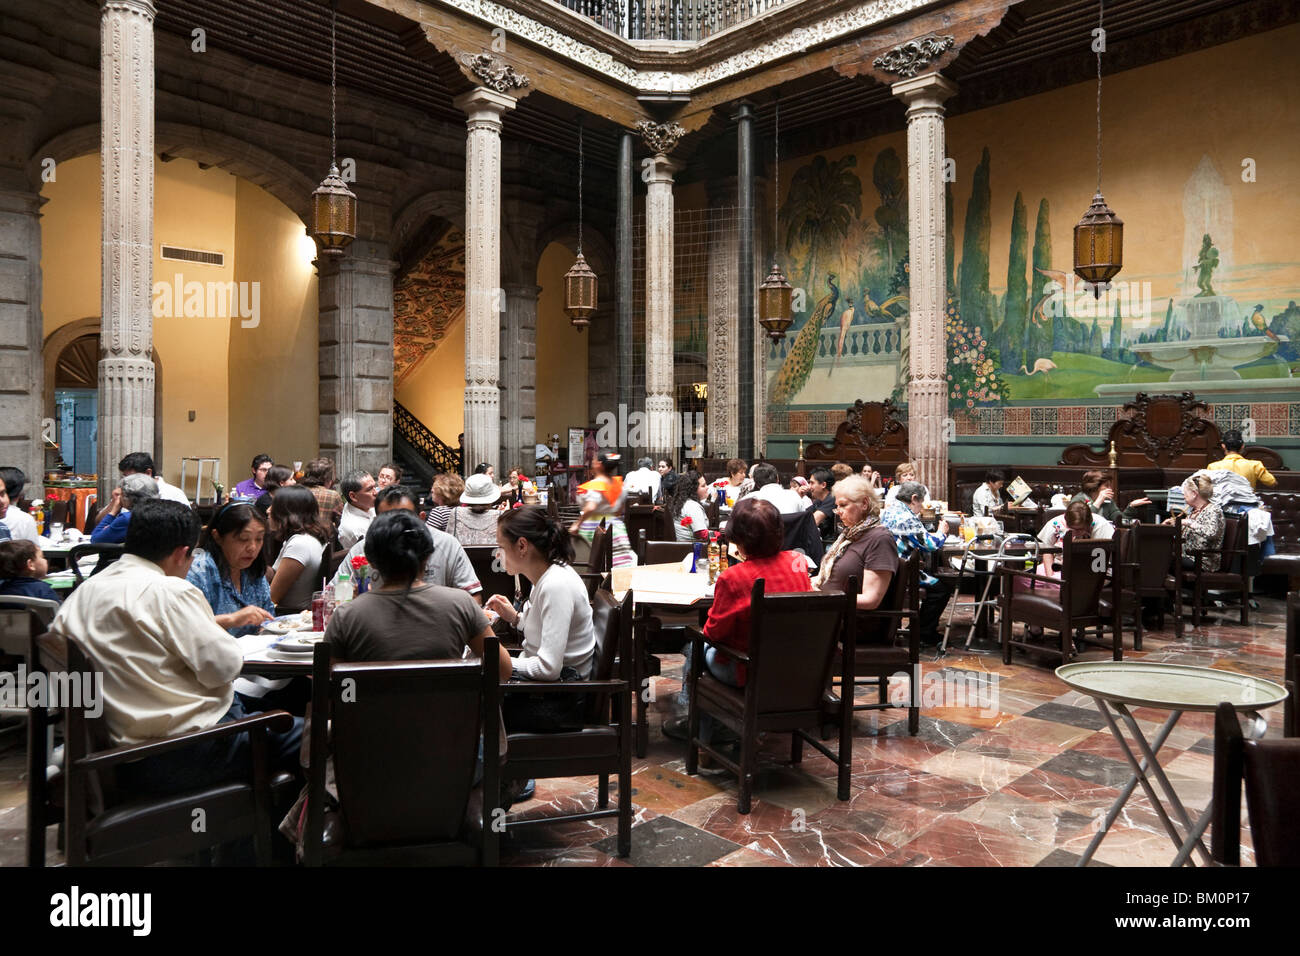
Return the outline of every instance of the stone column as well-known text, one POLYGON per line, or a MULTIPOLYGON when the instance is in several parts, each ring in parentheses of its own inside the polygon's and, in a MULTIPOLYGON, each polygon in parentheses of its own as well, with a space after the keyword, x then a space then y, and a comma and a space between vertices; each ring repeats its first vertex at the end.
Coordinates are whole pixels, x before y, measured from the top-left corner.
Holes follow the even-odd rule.
POLYGON ((321 456, 334 458, 338 478, 355 468, 365 468, 373 473, 392 456, 393 364, 393 263, 386 243, 358 239, 351 244, 344 255, 318 260, 319 282, 319 443, 321 456))
POLYGON ((510 285, 504 288, 505 308, 501 315, 500 336, 501 341, 500 374, 501 410, 500 423, 501 449, 497 459, 499 477, 503 479, 511 467, 522 467, 530 476, 535 462, 536 428, 536 347, 537 301, 541 288, 533 284, 510 285))
POLYGON ((634 408, 633 381, 633 209, 633 138, 631 132, 624 132, 620 139, 617 193, 616 248, 616 322, 617 404, 623 405, 629 412, 634 408))
POLYGON ((40 497, 44 463, 41 424, 44 412, 43 322, 41 308, 41 235, 38 210, 44 201, 37 193, 22 188, 0 191, 0 422, 4 423, 0 438, 0 461, 20 467, 28 477, 26 497, 40 497))
POLYGON ((464 438, 467 471, 480 462, 494 463, 500 470, 511 466, 497 460, 500 450, 499 327, 503 292, 500 288, 501 129, 503 113, 515 107, 515 98, 480 86, 457 98, 454 104, 468 114, 466 156, 465 270, 466 286, 465 328, 466 332, 464 438))
POLYGON ((101 146, 102 186, 101 358, 98 365, 99 403, 98 452, 99 493, 103 502, 118 478, 117 463, 127 453, 154 449, 154 365, 152 359, 152 265, 154 162, 154 4, 148 0, 101 0, 101 146))
POLYGON ((673 284, 674 228, 673 176, 680 166, 659 152, 653 158, 648 174, 646 213, 646 436, 648 454, 652 457, 675 455, 674 415, 673 284))
POLYGON ((946 230, 943 171, 945 153, 944 102, 957 91, 955 85, 935 72, 894 83, 891 90, 907 103, 910 283, 910 357, 909 414, 910 453, 918 468, 918 479, 930 489, 947 488, 948 450, 943 421, 948 417, 943 319, 945 308, 945 242, 946 230))
MULTIPOLYGON (((745 354, 737 334, 740 295, 736 272, 740 244, 736 218, 729 216, 710 232, 707 269, 709 293, 708 340, 707 364, 708 386, 706 453, 711 456, 720 454, 729 458, 738 455, 739 422, 744 418, 739 410, 740 394, 738 383, 740 362, 737 357, 745 354)), ((708 198, 710 207, 723 207, 730 213, 736 192, 730 183, 710 184, 708 198)))
POLYGON ((750 358, 755 348, 755 327, 751 319, 755 297, 754 258, 754 143, 753 128, 754 112, 752 104, 742 100, 734 117, 737 121, 737 158, 738 242, 733 256, 738 265, 736 280, 737 292, 735 313, 738 318, 736 329, 736 380, 738 417, 737 430, 737 455, 747 460, 753 458, 755 433, 754 426, 754 365, 750 358))

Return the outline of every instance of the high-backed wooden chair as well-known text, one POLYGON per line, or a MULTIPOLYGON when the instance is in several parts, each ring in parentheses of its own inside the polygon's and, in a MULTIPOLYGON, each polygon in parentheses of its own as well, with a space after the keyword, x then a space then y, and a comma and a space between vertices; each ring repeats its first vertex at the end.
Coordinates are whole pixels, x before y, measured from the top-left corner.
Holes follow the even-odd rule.
POLYGON ((329 647, 320 643, 314 652, 310 774, 304 859, 307 865, 496 865, 499 835, 493 824, 494 801, 482 794, 496 794, 499 770, 498 641, 487 637, 482 661, 331 662, 329 647), (325 810, 326 761, 332 757, 342 825, 333 842, 326 843, 325 810), (472 800, 481 741, 483 790, 472 800))
POLYGON ((754 781, 758 768, 758 737, 760 733, 792 733, 792 763, 801 761, 804 742, 838 764, 837 799, 850 799, 853 709, 850 696, 831 697, 827 692, 838 652, 842 647, 845 689, 854 685, 857 579, 851 580, 847 593, 819 592, 765 595, 765 581, 759 578, 751 591, 749 648, 744 652, 722 644, 710 644, 719 654, 743 666, 745 687, 735 688, 714 678, 705 665, 703 631, 692 628, 689 724, 690 741, 686 766, 688 774, 697 774, 701 747, 739 777, 738 813, 750 813, 754 781), (736 732, 740 740, 739 763, 699 739, 700 718, 706 713, 736 732), (838 748, 834 753, 819 740, 820 729, 830 722, 839 730, 838 748))
POLYGON ((1234 592, 1238 595, 1240 607, 1240 625, 1249 625, 1249 581, 1247 565, 1247 541, 1248 523, 1245 516, 1227 515, 1225 519, 1223 539, 1219 548, 1196 549, 1192 556, 1195 564, 1194 568, 1182 572, 1182 586, 1190 592, 1192 597, 1193 625, 1199 627, 1203 616, 1207 591, 1234 592), (1204 566, 1205 557, 1213 554, 1219 555, 1219 571, 1209 571, 1204 566))
POLYGON ((631 776, 632 744, 632 715, 631 698, 635 690, 632 663, 632 593, 629 589, 620 604, 608 590, 598 590, 592 602, 593 626, 598 641, 591 676, 587 681, 510 682, 500 686, 503 693, 585 694, 585 715, 583 727, 556 733, 510 732, 501 780, 597 775, 598 793, 595 809, 557 816, 505 819, 505 828, 588 820, 614 816, 618 818, 618 855, 628 856, 631 846, 632 792, 631 776), (609 809, 609 777, 618 774, 618 807, 609 809))
POLYGON ((1240 866, 1240 807, 1242 784, 1244 780, 1252 840, 1257 866, 1300 866, 1300 739, 1244 740, 1237 712, 1229 702, 1219 703, 1215 716, 1215 744, 1211 820, 1211 856, 1216 863, 1226 866, 1240 866))
POLYGON ((890 701, 888 693, 890 677, 901 672, 908 675, 910 687, 907 704, 909 734, 916 735, 919 729, 920 703, 920 655, 918 618, 919 608, 919 572, 920 552, 913 550, 899 566, 878 609, 856 612, 855 657, 852 667, 848 668, 842 652, 838 658, 837 671, 842 687, 847 685, 847 674, 852 673, 855 686, 875 686, 879 696, 875 703, 857 703, 854 693, 847 694, 854 711, 883 709, 900 706, 890 701))
POLYGON ((482 588, 481 596, 484 602, 493 594, 502 594, 512 601, 527 599, 531 591, 531 582, 523 575, 511 575, 505 571, 504 564, 498 557, 499 548, 494 545, 471 545, 464 548, 482 588))

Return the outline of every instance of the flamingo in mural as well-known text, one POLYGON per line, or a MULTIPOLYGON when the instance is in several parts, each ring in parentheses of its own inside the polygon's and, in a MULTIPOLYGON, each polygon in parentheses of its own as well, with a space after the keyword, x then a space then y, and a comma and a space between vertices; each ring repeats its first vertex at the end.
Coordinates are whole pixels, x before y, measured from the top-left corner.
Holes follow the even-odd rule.
POLYGON ((1035 361, 1032 371, 1028 370, 1023 363, 1020 367, 1021 372, 1028 376, 1039 373, 1049 376, 1050 371, 1058 369, 1058 367, 1051 359, 1045 358, 1038 358, 1035 361))
POLYGON ((1055 295, 1062 294, 1067 284, 1067 277, 1065 273, 1059 271, 1034 267, 1035 271, 1056 283, 1056 289, 1045 290, 1043 294, 1034 305, 1031 314, 1031 320, 1034 325, 1040 326, 1051 323, 1051 317, 1044 314, 1044 310, 1047 304, 1055 295))

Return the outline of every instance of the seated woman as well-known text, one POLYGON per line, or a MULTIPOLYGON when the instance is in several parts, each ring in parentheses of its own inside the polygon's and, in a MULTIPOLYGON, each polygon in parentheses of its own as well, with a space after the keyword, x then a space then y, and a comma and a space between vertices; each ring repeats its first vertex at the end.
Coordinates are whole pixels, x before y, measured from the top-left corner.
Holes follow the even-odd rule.
POLYGON ((125 541, 130 518, 130 511, 140 501, 159 498, 159 488, 153 478, 145 474, 133 473, 121 478, 106 512, 92 532, 90 542, 97 544, 120 544, 125 541))
MULTIPOLYGON (((466 648, 481 658, 484 638, 492 635, 488 620, 474 599, 465 590, 425 582, 424 575, 435 543, 415 512, 397 507, 378 514, 363 539, 366 561, 379 573, 378 583, 368 591, 339 606, 331 617, 325 637, 333 658, 346 661, 442 660, 463 658, 466 648)), ((501 680, 510 679, 511 661, 503 647, 498 662, 501 680)))
POLYGON ((734 458, 727 462, 727 480, 718 484, 725 492, 724 505, 729 508, 734 507, 737 501, 754 489, 754 482, 748 476, 748 466, 742 459, 734 458))
POLYGON ((458 505, 461 496, 465 489, 465 482, 459 475, 444 473, 435 477, 430 492, 432 504, 427 516, 427 525, 435 530, 446 531, 454 508, 458 505))
MULTIPOLYGON (((832 490, 836 503, 835 512, 844 529, 824 556, 813 585, 818 590, 846 590, 850 578, 856 577, 861 583, 856 605, 859 611, 869 611, 878 608, 888 591, 899 564, 897 549, 893 533, 880 522, 880 500, 869 480, 862 475, 851 475, 835 483, 832 490)), ((858 634, 859 643, 870 643, 872 634, 860 627, 858 634)))
POLYGON ((683 543, 706 540, 709 529, 708 518, 702 503, 708 497, 709 485, 695 469, 690 469, 679 476, 671 501, 671 514, 676 540, 683 543))
MULTIPOLYGON (((1213 482, 1207 475, 1197 474, 1188 479, 1181 487, 1189 512, 1182 520, 1182 566, 1188 570, 1196 568, 1196 550, 1221 549, 1225 530, 1225 518, 1221 507, 1211 500, 1213 493, 1213 482)), ((1202 556, 1201 565, 1203 570, 1213 572, 1220 570, 1221 556, 1217 551, 1202 556)), ((1176 520, 1172 516, 1163 523, 1172 524, 1176 520)))
POLYGON ((281 465, 273 465, 267 472, 264 484, 264 492, 254 501, 253 506, 264 521, 269 510, 273 495, 279 488, 296 484, 292 469, 281 465))
POLYGON ((298 612, 310 607, 316 583, 320 581, 324 552, 330 537, 329 529, 321 523, 316 497, 310 489, 297 485, 280 488, 274 496, 269 514, 270 529, 283 539, 284 543, 273 565, 267 572, 272 602, 281 613, 298 612))
POLYGON ((986 472, 984 482, 975 490, 972 500, 972 515, 976 517, 991 516, 1002 508, 1004 503, 1001 491, 1007 480, 1006 472, 1000 469, 990 469, 986 472))
POLYGON ((18 605, 5 605, 2 599, 5 595, 38 598, 48 600, 59 601, 58 593, 42 579, 49 573, 48 563, 37 545, 25 539, 0 541, 0 610, 18 605))
POLYGON ((272 618, 275 611, 262 552, 266 527, 253 504, 234 502, 220 506, 210 521, 186 578, 203 593, 219 625, 235 636, 255 633, 262 623, 272 618))
POLYGON ((464 546, 496 544, 496 527, 499 511, 500 490, 490 475, 485 472, 475 474, 465 481, 464 490, 459 499, 461 507, 453 508, 445 529, 464 546))
POLYGON ((882 479, 880 473, 876 472, 871 464, 868 462, 863 465, 861 471, 861 475, 869 481, 873 488, 879 491, 882 486, 882 479))
MULTIPOLYGON (((530 597, 519 612, 503 594, 492 595, 485 607, 522 634, 523 652, 513 660, 513 677, 528 681, 586 680, 590 675, 596 644, 587 587, 572 566, 573 552, 571 540, 560 525, 550 520, 541 506, 524 506, 502 514, 496 534, 507 574, 523 574, 533 584, 530 597)), ((503 715, 508 731, 556 732, 582 723, 583 701, 579 695, 509 694, 503 696, 503 715)))
MULTIPOLYGON (((1067 505, 1064 513, 1049 520, 1038 533, 1038 540, 1044 547, 1054 548, 1060 546, 1067 532, 1071 533, 1074 538, 1091 538, 1107 540, 1113 537, 1115 529, 1111 523, 1099 515, 1093 513, 1085 501, 1075 501, 1067 505)), ((1018 590, 1032 590, 1036 594, 1055 599, 1059 596, 1059 586, 1016 577, 1014 587, 1018 590)), ((1056 555, 1044 554, 1036 573, 1046 577, 1060 579, 1061 573, 1056 564, 1056 555)))
POLYGON ((1145 508, 1151 504, 1151 499, 1144 497, 1134 499, 1123 511, 1114 503, 1115 491, 1108 473, 1098 470, 1089 470, 1083 474, 1081 481, 1081 491, 1070 499, 1070 503, 1081 502, 1088 504, 1092 511, 1113 524, 1123 521, 1140 520, 1145 514, 1145 508))
MULTIPOLYGON (((895 500, 902 485, 909 482, 918 482, 917 475, 917 469, 915 463, 908 461, 900 463, 895 470, 894 481, 886 493, 883 508, 887 509, 895 500)), ((925 486, 921 485, 923 489, 922 501, 928 501, 930 497, 929 489, 925 486)))

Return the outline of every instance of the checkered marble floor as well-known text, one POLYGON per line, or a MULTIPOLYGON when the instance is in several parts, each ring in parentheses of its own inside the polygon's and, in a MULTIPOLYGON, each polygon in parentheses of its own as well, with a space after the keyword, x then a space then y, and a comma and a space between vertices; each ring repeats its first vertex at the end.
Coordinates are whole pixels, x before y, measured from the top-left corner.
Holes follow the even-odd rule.
MULTIPOLYGON (((685 774, 685 744, 663 737, 661 723, 676 712, 682 657, 665 656, 663 676, 655 679, 649 752, 633 765, 634 845, 629 859, 616 857, 614 819, 521 828, 505 834, 501 862, 511 866, 821 866, 825 865, 1068 866, 1076 864, 1130 770, 1091 699, 1070 691, 1053 675, 1055 660, 1018 655, 1005 666, 998 652, 963 651, 959 643, 946 657, 925 659, 922 678, 928 693, 918 736, 907 735, 905 711, 864 712, 856 719, 851 800, 836 800, 834 764, 807 747, 800 767, 788 766, 789 737, 777 735, 763 744, 766 757, 777 765, 759 774, 751 814, 737 814, 735 777, 722 770, 685 774)), ((1282 602, 1263 598, 1248 628, 1214 616, 1176 642, 1171 631, 1146 631, 1143 652, 1125 651, 1125 658, 1201 665, 1281 680, 1285 641, 1282 602)), ((1161 751, 1162 764, 1189 811, 1200 811, 1209 801, 1213 756, 1213 715, 1186 714, 1161 751)), ((1174 849, 1145 796, 1138 790, 1099 847, 1092 865, 1127 866, 1168 865, 1174 849)), ((0 820, 0 866, 22 866, 25 816, 21 746, 0 743, 0 820)), ((535 798, 511 811, 523 817, 542 817, 594 806, 594 779, 538 780, 535 798)), ((1167 713, 1139 708, 1134 713, 1150 738, 1167 713)), ((1281 706, 1266 711, 1270 735, 1280 735, 1281 706)), ((1243 833, 1243 864, 1253 863, 1248 834, 1243 833)), ((1107 659, 1104 650, 1089 650, 1080 659, 1107 659)), ((53 828, 49 829, 49 860, 56 861, 53 828)))

